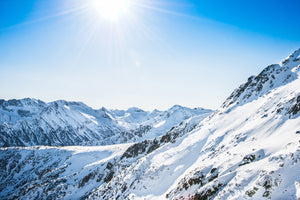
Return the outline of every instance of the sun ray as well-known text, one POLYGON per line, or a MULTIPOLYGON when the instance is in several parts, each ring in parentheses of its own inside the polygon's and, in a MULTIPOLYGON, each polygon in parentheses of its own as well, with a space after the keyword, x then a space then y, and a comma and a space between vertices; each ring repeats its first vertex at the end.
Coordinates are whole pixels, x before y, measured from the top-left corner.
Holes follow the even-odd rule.
POLYGON ((170 10, 160 8, 153 6, 143 3, 137 3, 133 4, 137 7, 138 7, 151 10, 162 13, 171 15, 175 16, 184 17, 196 20, 200 20, 202 18, 198 17, 197 17, 185 14, 179 12, 175 12, 170 10))
POLYGON ((26 21, 22 23, 21 23, 11 26, 1 29, 0 29, 1 31, 6 30, 12 29, 17 27, 30 25, 33 24, 45 21, 51 19, 67 15, 75 13, 83 12, 82 13, 86 12, 87 6, 79 6, 81 7, 77 7, 70 9, 69 9, 59 12, 56 13, 48 16, 43 17, 33 20, 26 21))
POLYGON ((156 2, 141 0, 88 0, 80 4, 73 5, 73 7, 61 11, 35 20, 25 22, 18 26, 27 25, 44 21, 54 18, 64 16, 74 17, 76 15, 81 15, 87 22, 83 24, 81 29, 84 34, 78 37, 85 35, 82 41, 83 43, 80 49, 79 48, 77 57, 79 58, 90 44, 95 42, 101 38, 100 31, 105 31, 107 33, 107 41, 101 44, 105 45, 107 50, 108 58, 110 62, 114 62, 123 56, 125 56, 120 54, 125 54, 129 47, 127 46, 127 40, 133 33, 140 39, 151 41, 160 46, 168 47, 171 53, 172 49, 163 38, 159 37, 158 38, 159 28, 152 23, 153 19, 151 15, 147 15, 146 11, 162 13, 164 14, 195 19, 199 19, 182 13, 162 8, 166 6, 160 2, 156 2))

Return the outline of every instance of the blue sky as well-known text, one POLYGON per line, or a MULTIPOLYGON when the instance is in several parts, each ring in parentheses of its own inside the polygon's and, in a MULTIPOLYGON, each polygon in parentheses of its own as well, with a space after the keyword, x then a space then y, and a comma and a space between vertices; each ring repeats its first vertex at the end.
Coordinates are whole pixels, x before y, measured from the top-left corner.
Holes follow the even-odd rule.
POLYGON ((148 110, 156 108, 165 109, 175 104, 192 107, 218 108, 234 89, 247 80, 250 75, 255 75, 268 65, 279 62, 300 46, 300 23, 298 13, 300 6, 300 0, 275 1, 262 1, 256 0, 248 1, 228 0, 230 1, 214 0, 209 1, 173 0, 152 1, 148 0, 128 0, 130 4, 125 13, 120 13, 117 20, 106 19, 93 4, 94 0, 0 0, 0 97, 5 99, 30 97, 48 101, 60 99, 82 101, 95 108, 103 107, 124 109, 135 106, 148 110))

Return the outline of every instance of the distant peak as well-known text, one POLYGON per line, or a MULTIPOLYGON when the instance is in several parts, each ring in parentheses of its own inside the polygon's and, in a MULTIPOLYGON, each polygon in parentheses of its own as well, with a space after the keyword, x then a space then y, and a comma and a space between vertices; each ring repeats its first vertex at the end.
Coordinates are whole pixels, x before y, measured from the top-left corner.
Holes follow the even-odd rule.
POLYGON ((159 112, 160 112, 158 109, 154 109, 152 112, 154 113, 159 112))
POLYGON ((288 57, 298 57, 300 54, 300 48, 296 50, 288 57))
POLYGON ((6 102, 5 104, 9 106, 18 106, 31 105, 42 104, 46 104, 43 101, 32 98, 25 98, 21 99, 11 99, 7 100, 7 101, 3 99, 2 102, 2 103, 6 102))
POLYGON ((177 104, 173 106, 169 109, 172 110, 176 109, 185 108, 183 106, 179 105, 177 105, 177 104))
POLYGON ((59 105, 63 105, 70 106, 68 105, 79 106, 88 106, 82 102, 72 101, 61 100, 57 100, 49 103, 52 104, 54 103, 55 105, 55 103, 59 105))
POLYGON ((296 50, 291 54, 283 61, 280 63, 283 65, 285 65, 291 62, 295 62, 300 60, 300 48, 296 50))
POLYGON ((101 111, 108 112, 108 110, 104 107, 102 107, 98 110, 101 111))
POLYGON ((128 108, 127 111, 128 112, 143 112, 145 111, 137 107, 130 107, 132 108, 128 108))
POLYGON ((28 102, 35 102, 39 101, 36 99, 27 97, 27 98, 20 99, 16 99, 17 101, 28 102))
POLYGON ((60 105, 68 105, 68 102, 64 100, 57 100, 52 103, 56 103, 60 105))

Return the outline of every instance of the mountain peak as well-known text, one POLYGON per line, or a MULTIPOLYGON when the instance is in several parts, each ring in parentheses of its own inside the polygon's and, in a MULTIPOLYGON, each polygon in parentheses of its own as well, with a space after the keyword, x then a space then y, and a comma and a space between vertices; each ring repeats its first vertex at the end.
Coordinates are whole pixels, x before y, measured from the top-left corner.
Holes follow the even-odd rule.
POLYGON ((138 107, 126 110, 98 110, 74 104, 63 105, 58 102, 45 104, 45 108, 53 106, 58 107, 40 115, 41 107, 33 105, 18 106, 19 100, 11 100, 11 105, 5 107, 6 101, 0 100, 0 137, 0 146, 5 146, 57 145, 70 147, 20 147, 0 148, 0 161, 2 168, 0 182, 0 199, 35 199, 145 199, 149 200, 164 199, 300 199, 299 169, 300 165, 300 128, 300 72, 299 49, 288 57, 288 62, 283 65, 269 65, 256 76, 249 77, 247 82, 235 90, 225 102, 223 112, 216 112, 211 115, 211 110, 199 108, 193 109, 176 105, 165 111, 142 112, 138 107), (118 145, 87 147, 74 145, 99 145, 116 144, 118 145), (119 143, 135 142, 129 145, 119 143))
POLYGON ((168 110, 173 110, 180 109, 184 108, 184 107, 177 104, 173 106, 168 110))
POLYGON ((24 98, 22 99, 11 99, 7 100, 3 99, 0 100, 0 104, 5 107, 8 106, 13 106, 17 107, 30 106, 41 105, 45 105, 46 103, 40 100, 39 100, 32 98, 24 98))
POLYGON ((300 48, 296 50, 291 54, 283 61, 281 63, 282 66, 288 65, 289 63, 298 62, 300 59, 300 48))
POLYGON ((137 107, 131 107, 127 109, 127 112, 145 112, 145 111, 137 107))
POLYGON ((279 87, 288 83, 296 79, 297 77, 298 70, 294 70, 295 67, 299 66, 300 62, 300 48, 292 53, 289 57, 282 62, 281 65, 277 64, 273 64, 268 66, 264 69, 263 69, 261 73, 256 76, 252 76, 248 78, 247 82, 241 85, 236 89, 232 93, 226 100, 223 104, 222 108, 226 108, 232 107, 238 104, 242 104, 253 100, 258 98, 258 97, 263 95, 272 89, 279 87))
POLYGON ((186 112, 180 109, 175 112, 165 112, 168 114, 162 114, 163 112, 157 111, 151 113, 136 107, 129 108, 127 111, 123 110, 109 110, 104 107, 96 110, 81 102, 75 102, 63 100, 59 100, 47 103, 33 99, 27 98, 25 99, 0 100, 0 146, 21 146, 44 145, 82 145, 86 144, 93 145, 100 145, 114 144, 122 142, 130 142, 139 140, 144 137, 155 137, 160 134, 187 119, 199 115, 204 116, 208 113, 196 112, 186 112))

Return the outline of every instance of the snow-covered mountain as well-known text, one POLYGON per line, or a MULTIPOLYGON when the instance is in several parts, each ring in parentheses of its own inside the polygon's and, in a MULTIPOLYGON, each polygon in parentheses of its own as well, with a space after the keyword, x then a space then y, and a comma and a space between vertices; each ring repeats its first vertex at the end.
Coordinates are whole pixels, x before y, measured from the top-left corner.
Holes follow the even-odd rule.
POLYGON ((149 138, 153 138, 163 134, 174 126, 185 120, 194 116, 202 116, 202 119, 209 115, 212 111, 207 109, 199 108, 192 109, 176 105, 166 111, 161 111, 155 110, 152 112, 144 111, 138 108, 131 108, 127 110, 110 110, 103 108, 97 110, 93 109, 82 103, 78 102, 57 101, 49 103, 27 98, 19 100, 0 100, 0 146, 4 147, 15 146, 29 146, 40 145, 57 146, 80 145, 105 145, 139 141, 149 138))
MULTIPOLYGON (((175 142, 177 138, 194 129, 201 120, 201 116, 197 116, 186 120, 170 130, 164 135, 151 140, 145 140, 139 143, 132 143, 103 146, 87 146, 51 147, 40 146, 38 147, 16 147, 0 148, 0 199, 82 199, 87 198, 90 192, 100 187, 106 186, 114 177, 123 173, 123 171, 132 168, 138 160, 153 152, 166 144, 166 139, 171 142, 175 142)), ((102 199, 112 199, 107 196, 102 199)))
MULTIPOLYGON (((278 65, 272 65, 263 70, 258 76, 250 77, 247 82, 236 89, 224 103, 220 109, 203 120, 199 115, 183 121, 166 132, 154 138, 138 142, 101 147, 12 147, 0 149, 0 199, 7 199, 179 199, 287 199, 293 200, 300 199, 300 48, 278 65)), ((115 111, 114 118, 124 116, 121 111, 115 111)))

